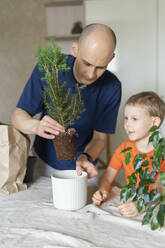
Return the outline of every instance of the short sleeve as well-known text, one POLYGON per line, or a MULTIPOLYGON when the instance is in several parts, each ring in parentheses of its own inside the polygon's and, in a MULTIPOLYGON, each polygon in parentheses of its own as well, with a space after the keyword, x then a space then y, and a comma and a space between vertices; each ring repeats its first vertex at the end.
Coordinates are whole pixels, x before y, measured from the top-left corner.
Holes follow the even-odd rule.
POLYGON ((113 155, 111 160, 110 161, 108 166, 109 166, 114 169, 119 170, 123 167, 122 157, 121 150, 122 150, 120 145, 115 151, 113 155))
POLYGON ((22 109, 29 113, 32 116, 38 113, 42 112, 43 108, 43 92, 44 84, 47 84, 41 79, 44 75, 44 73, 41 73, 39 70, 38 65, 36 65, 33 71, 31 76, 28 81, 17 104, 17 107, 22 109))

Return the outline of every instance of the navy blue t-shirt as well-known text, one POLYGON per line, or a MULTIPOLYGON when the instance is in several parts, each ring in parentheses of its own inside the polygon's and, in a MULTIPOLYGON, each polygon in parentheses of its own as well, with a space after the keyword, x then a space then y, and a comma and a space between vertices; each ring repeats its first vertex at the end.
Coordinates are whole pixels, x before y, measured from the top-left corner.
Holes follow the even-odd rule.
MULTIPOLYGON (((117 116, 121 98, 121 84, 117 77, 112 73, 110 71, 106 70, 101 77, 81 91, 84 104, 85 112, 82 113, 80 118, 76 120, 73 126, 78 134, 76 142, 77 148, 77 156, 84 151, 85 147, 89 143, 91 139, 93 134, 93 129, 99 132, 108 133, 114 133, 116 124, 117 116)), ((33 71, 31 76, 26 85, 18 102, 17 107, 22 109, 29 113, 32 117, 33 116, 38 113, 41 113, 41 118, 47 113, 43 101, 43 95, 44 85, 47 83, 41 79, 45 75, 39 69, 37 64, 33 71)), ((53 141, 48 139, 43 138, 36 135, 34 146, 35 150, 41 159, 54 168, 63 170, 68 169, 75 169, 76 163, 76 159, 70 160, 57 160, 56 153, 54 148, 53 141)), ((73 94, 76 92, 76 81, 73 74, 73 67, 75 58, 69 54, 67 61, 67 65, 71 68, 69 71, 64 71, 59 73, 59 77, 60 83, 67 82, 66 88, 71 88, 73 94)))

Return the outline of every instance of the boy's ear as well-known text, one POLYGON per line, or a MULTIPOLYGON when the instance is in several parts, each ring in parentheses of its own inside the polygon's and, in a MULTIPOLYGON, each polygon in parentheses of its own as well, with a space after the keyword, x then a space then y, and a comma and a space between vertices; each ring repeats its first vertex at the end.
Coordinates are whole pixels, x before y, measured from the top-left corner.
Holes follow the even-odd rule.
POLYGON ((158 117, 152 117, 154 118, 153 121, 153 125, 155 125, 159 127, 161 123, 161 119, 158 117))
POLYGON ((78 44, 75 42, 74 41, 71 45, 71 54, 75 57, 77 57, 78 53, 78 44))

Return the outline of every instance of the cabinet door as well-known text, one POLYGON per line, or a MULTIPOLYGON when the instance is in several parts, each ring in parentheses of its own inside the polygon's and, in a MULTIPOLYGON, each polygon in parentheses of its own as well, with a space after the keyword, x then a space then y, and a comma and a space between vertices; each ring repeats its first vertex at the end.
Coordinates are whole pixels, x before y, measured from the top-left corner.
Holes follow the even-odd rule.
POLYGON ((122 83, 122 91, 123 89, 122 101, 119 113, 117 127, 115 135, 111 135, 111 144, 112 152, 123 140, 127 139, 123 126, 123 114, 124 104, 127 98, 131 95, 141 91, 152 90, 156 90, 157 88, 156 84, 157 78, 157 68, 156 64, 157 58, 157 51, 156 47, 157 41, 156 31, 157 25, 156 11, 157 5, 157 0, 91 0, 93 1, 88 0, 85 2, 86 24, 97 22, 106 24, 112 27, 116 34, 117 38, 117 43, 116 56, 112 64, 110 62, 109 69, 111 70, 118 76, 122 83))

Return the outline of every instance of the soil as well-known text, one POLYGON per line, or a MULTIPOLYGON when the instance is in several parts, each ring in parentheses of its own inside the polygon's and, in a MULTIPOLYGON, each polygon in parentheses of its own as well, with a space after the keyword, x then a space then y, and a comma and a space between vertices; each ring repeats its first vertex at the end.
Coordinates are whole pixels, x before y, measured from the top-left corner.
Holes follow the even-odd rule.
POLYGON ((77 134, 75 130, 70 128, 65 131, 67 132, 61 133, 55 137, 54 141, 53 139, 55 149, 56 151, 56 155, 58 160, 70 160, 76 157, 76 138, 77 134))

